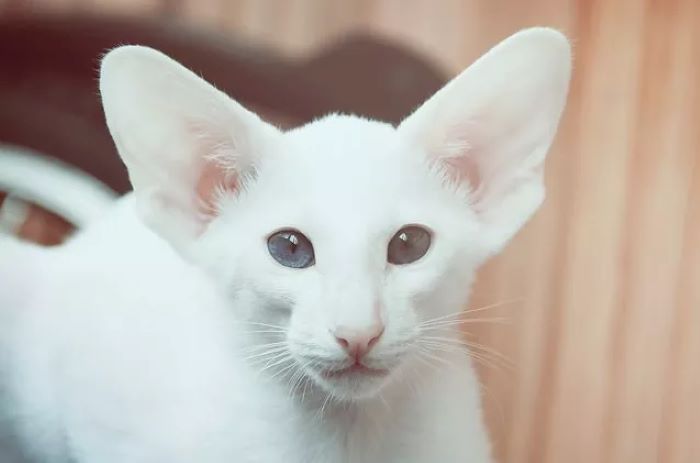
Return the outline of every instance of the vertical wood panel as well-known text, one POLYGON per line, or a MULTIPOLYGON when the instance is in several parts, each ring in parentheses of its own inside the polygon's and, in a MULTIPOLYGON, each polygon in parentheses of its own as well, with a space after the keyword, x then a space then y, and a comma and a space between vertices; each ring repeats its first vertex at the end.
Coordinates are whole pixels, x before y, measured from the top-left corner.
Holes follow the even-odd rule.
POLYGON ((609 401, 612 331, 615 311, 620 296, 622 231, 625 219, 627 168, 633 136, 634 119, 637 113, 636 98, 639 81, 638 73, 641 51, 638 43, 644 15, 643 5, 636 0, 615 2, 595 1, 579 3, 579 37, 575 37, 579 58, 575 63, 580 92, 570 95, 577 112, 578 131, 566 141, 568 164, 574 172, 571 198, 562 213, 570 216, 566 234, 566 244, 553 291, 558 292, 555 310, 561 310, 561 324, 558 328, 557 343, 548 347, 556 352, 556 361, 551 367, 544 423, 541 428, 547 439, 540 454, 535 453, 530 462, 602 462, 606 411, 609 401))
POLYGON ((619 363, 614 374, 614 392, 612 406, 611 452, 608 461, 638 461, 651 455, 659 455, 663 400, 661 393, 665 390, 669 375, 671 335, 675 316, 673 305, 680 275, 684 229, 693 167, 697 154, 688 148, 698 128, 691 126, 696 78, 689 73, 693 70, 694 60, 691 39, 692 25, 688 2, 673 1, 669 2, 649 2, 644 41, 643 85, 639 97, 639 106, 648 110, 639 113, 636 142, 629 171, 635 178, 629 189, 629 221, 627 225, 625 248, 629 263, 623 285, 624 297, 619 308, 618 349, 619 363))
MULTIPOLYGON (((700 440, 697 433, 700 428, 700 400, 698 396, 700 389, 700 303, 700 249, 697 242, 700 235, 700 160, 696 159, 693 168, 693 184, 689 194, 687 220, 683 250, 684 252, 678 286, 678 309, 669 358, 669 383, 664 395, 665 399, 665 420, 663 421, 660 462, 687 463, 700 461, 700 440)), ((696 106, 694 121, 696 125, 700 124, 700 106, 696 106)), ((696 147, 700 150, 700 132, 696 132, 696 147)))

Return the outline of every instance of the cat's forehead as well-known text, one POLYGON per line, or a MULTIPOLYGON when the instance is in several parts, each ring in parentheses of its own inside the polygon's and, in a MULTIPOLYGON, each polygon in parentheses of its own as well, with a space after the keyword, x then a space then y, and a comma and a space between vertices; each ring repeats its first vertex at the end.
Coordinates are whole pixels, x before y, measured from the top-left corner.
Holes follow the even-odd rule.
POLYGON ((388 124, 350 116, 331 115, 284 134, 272 148, 274 152, 257 185, 261 201, 274 197, 277 213, 292 217, 301 214, 305 217, 320 217, 329 223, 353 223, 363 227, 375 223, 383 223, 401 212, 397 209, 403 204, 417 204, 413 199, 425 196, 425 188, 429 183, 423 163, 417 162, 418 156, 408 150, 396 129, 388 124))
POLYGON ((395 183, 405 174, 407 163, 399 154, 401 141, 394 127, 389 124, 348 115, 329 115, 285 134, 276 150, 277 161, 286 173, 294 176, 293 181, 298 184, 303 183, 304 189, 321 188, 328 194, 335 192, 351 191, 358 196, 368 189, 381 188, 385 190, 395 187, 395 183))
POLYGON ((284 135, 286 147, 293 151, 296 158, 304 158, 307 162, 322 163, 330 162, 357 165, 366 160, 378 160, 385 156, 397 139, 395 128, 390 124, 350 115, 331 114, 288 132, 284 135))

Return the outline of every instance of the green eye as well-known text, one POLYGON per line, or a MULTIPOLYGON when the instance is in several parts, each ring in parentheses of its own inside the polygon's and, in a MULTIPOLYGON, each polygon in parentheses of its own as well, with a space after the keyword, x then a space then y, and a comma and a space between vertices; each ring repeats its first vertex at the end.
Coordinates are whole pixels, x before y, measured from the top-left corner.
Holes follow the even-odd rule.
POLYGON ((392 264, 397 265, 404 265, 412 263, 423 257, 427 252, 431 244, 431 235, 429 231, 419 226, 411 225, 400 229, 393 237, 389 243, 387 253, 387 261, 392 264))
POLYGON ((286 267, 302 269, 314 265, 315 261, 314 249, 309 239, 300 232, 295 230, 282 230, 271 235, 268 239, 267 245, 269 253, 277 262, 286 267))

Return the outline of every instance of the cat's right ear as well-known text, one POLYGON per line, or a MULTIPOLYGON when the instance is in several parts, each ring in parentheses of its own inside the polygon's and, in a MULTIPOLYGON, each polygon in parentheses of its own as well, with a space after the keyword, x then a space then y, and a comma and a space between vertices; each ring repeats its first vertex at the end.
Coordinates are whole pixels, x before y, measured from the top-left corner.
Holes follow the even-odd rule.
POLYGON ((266 144, 279 135, 279 131, 178 63, 158 51, 143 46, 123 46, 106 53, 101 65, 100 90, 108 127, 128 171, 134 190, 139 214, 151 228, 181 252, 205 230, 207 225, 217 215, 217 203, 221 195, 235 195, 245 179, 254 177, 260 154, 266 144))
POLYGON ((545 156, 553 140, 566 99, 571 69, 571 50, 567 39, 554 29, 534 28, 516 33, 492 49, 445 86, 400 124, 398 131, 425 153, 450 182, 465 185, 470 192, 470 202, 481 229, 479 237, 487 253, 497 252, 536 210, 544 197, 543 168, 545 156))

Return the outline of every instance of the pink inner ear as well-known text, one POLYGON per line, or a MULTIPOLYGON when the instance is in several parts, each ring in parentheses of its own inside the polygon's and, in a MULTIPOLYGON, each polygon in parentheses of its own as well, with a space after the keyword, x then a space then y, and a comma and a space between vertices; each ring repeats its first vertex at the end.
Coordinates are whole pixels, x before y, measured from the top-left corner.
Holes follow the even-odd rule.
POLYGON ((237 192, 239 185, 238 178, 231 165, 227 165, 227 160, 234 157, 234 151, 233 140, 217 126, 206 121, 196 120, 187 121, 186 128, 196 141, 195 153, 201 164, 195 167, 199 172, 195 187, 197 211, 204 225, 213 219, 218 212, 217 203, 224 194, 237 192))
POLYGON ((437 156, 447 167, 447 171, 451 180, 459 184, 467 184, 470 188, 470 195, 475 207, 478 208, 480 202, 483 198, 484 190, 484 172, 478 161, 478 142, 473 139, 476 132, 474 123, 467 122, 453 125, 445 134, 442 144, 438 148, 437 156))
POLYGON ((215 160, 209 160, 204 162, 199 178, 196 185, 196 191, 198 207, 203 220, 207 222, 214 218, 217 212, 217 203, 221 196, 227 193, 233 193, 237 191, 238 187, 238 179, 233 173, 220 164, 215 160))
POLYGON ((475 159, 468 154, 459 157, 449 158, 445 159, 445 163, 449 166, 448 168, 452 175, 454 180, 460 183, 467 183, 470 187, 473 196, 474 195, 482 190, 482 185, 483 181, 479 166, 475 159))

